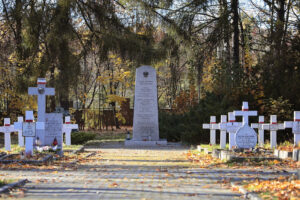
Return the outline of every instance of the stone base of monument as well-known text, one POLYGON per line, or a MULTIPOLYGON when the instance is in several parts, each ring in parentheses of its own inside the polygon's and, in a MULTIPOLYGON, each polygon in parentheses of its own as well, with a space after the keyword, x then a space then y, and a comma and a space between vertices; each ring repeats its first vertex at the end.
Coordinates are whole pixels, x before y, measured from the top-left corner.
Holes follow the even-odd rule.
POLYGON ((33 164, 44 164, 50 162, 53 158, 54 157, 50 154, 46 154, 43 156, 37 159, 33 157, 34 158, 22 159, 20 158, 20 154, 9 154, 0 158, 0 163, 4 164, 15 163, 33 164))
POLYGON ((275 149, 274 151, 274 155, 282 159, 292 158, 295 161, 300 161, 300 150, 296 149, 295 149, 292 151, 281 150, 275 149))
POLYGON ((168 145, 167 140, 151 141, 143 141, 129 140, 125 140, 125 146, 164 146, 168 145))

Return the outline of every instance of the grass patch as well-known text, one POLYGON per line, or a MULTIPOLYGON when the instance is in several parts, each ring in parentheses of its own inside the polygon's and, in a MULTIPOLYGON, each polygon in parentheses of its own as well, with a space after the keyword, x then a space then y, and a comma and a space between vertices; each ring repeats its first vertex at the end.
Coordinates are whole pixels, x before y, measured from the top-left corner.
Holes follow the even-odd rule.
POLYGON ((9 179, 0 179, 0 187, 2 187, 8 184, 15 182, 17 180, 9 179))
POLYGON ((0 152, 13 153, 20 153, 20 152, 25 150, 25 147, 21 147, 17 144, 11 144, 11 151, 6 151, 4 147, 0 149, 0 152))
POLYGON ((71 151, 76 150, 82 147, 84 145, 67 145, 63 144, 63 150, 71 151))
MULTIPOLYGON (((220 149, 220 145, 216 144, 217 145, 204 144, 199 145, 203 148, 208 148, 209 151, 212 151, 214 149, 220 149)), ((226 146, 225 150, 228 150, 229 148, 229 144, 226 144, 226 146)))

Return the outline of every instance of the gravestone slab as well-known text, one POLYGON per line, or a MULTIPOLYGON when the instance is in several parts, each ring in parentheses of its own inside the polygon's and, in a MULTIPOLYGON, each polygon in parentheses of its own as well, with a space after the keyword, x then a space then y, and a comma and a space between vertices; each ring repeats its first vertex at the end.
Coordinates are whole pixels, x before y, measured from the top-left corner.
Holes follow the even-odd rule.
POLYGON ((55 137, 58 143, 58 149, 61 149, 62 151, 62 146, 63 140, 62 136, 63 118, 62 113, 46 113, 45 116, 45 132, 44 145, 48 146, 52 146, 55 137))
POLYGON ((235 141, 238 148, 248 149, 250 148, 254 148, 256 146, 257 142, 257 135, 255 131, 251 128, 250 128, 248 124, 246 124, 238 130, 235 137, 235 141))
POLYGON ((133 132, 133 136, 132 140, 126 140, 124 145, 148 145, 146 144, 153 145, 165 143, 167 142, 159 139, 158 111, 157 92, 157 87, 156 72, 154 68, 150 66, 142 66, 136 69, 135 93, 134 104, 134 109, 133 132))

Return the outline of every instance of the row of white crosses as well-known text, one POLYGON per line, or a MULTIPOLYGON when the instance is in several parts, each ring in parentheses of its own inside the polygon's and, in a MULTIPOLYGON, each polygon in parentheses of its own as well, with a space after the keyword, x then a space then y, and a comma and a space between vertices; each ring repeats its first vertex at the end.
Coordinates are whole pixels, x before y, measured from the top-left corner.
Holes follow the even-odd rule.
MULTIPOLYGON (((243 102, 243 106, 241 111, 236 111, 228 113, 228 123, 227 120, 227 115, 221 115, 221 123, 216 123, 216 116, 211 116, 210 120, 210 124, 203 124, 203 129, 210 129, 210 144, 216 144, 216 130, 219 129, 220 131, 220 148, 226 148, 226 132, 230 133, 229 134, 229 149, 232 149, 236 144, 235 137, 237 132, 241 127, 248 126, 249 122, 249 116, 257 116, 257 111, 249 111, 248 102, 243 102), (235 122, 235 116, 243 116, 243 123, 235 122)), ((286 128, 292 128, 294 135, 294 145, 299 145, 300 141, 300 111, 294 111, 294 121, 285 121, 283 125, 283 123, 277 123, 277 115, 271 115, 269 124, 264 124, 264 116, 259 116, 259 123, 251 123, 251 128, 257 128, 259 133, 259 145, 263 147, 264 141, 264 130, 270 130, 270 138, 271 148, 275 148, 277 144, 277 131, 282 130, 286 128)))

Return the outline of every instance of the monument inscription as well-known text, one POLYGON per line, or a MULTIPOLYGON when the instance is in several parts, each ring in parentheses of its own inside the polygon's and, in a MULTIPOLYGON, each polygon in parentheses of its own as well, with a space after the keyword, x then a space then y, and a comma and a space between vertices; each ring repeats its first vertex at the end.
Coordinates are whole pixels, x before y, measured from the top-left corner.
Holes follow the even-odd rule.
POLYGON ((238 130, 236 134, 235 141, 238 148, 243 148, 247 149, 250 148, 254 148, 256 146, 257 142, 257 135, 255 131, 246 124, 238 130))
POLYGON ((62 147, 62 133, 63 121, 63 117, 61 113, 48 113, 46 114, 45 115, 45 145, 51 146, 56 137, 59 149, 60 148, 62 147))
POLYGON ((157 93, 157 89, 156 72, 154 68, 150 66, 144 66, 137 68, 136 73, 135 95, 134 114, 133 136, 133 140, 138 141, 159 141, 158 118, 158 114, 157 93))

